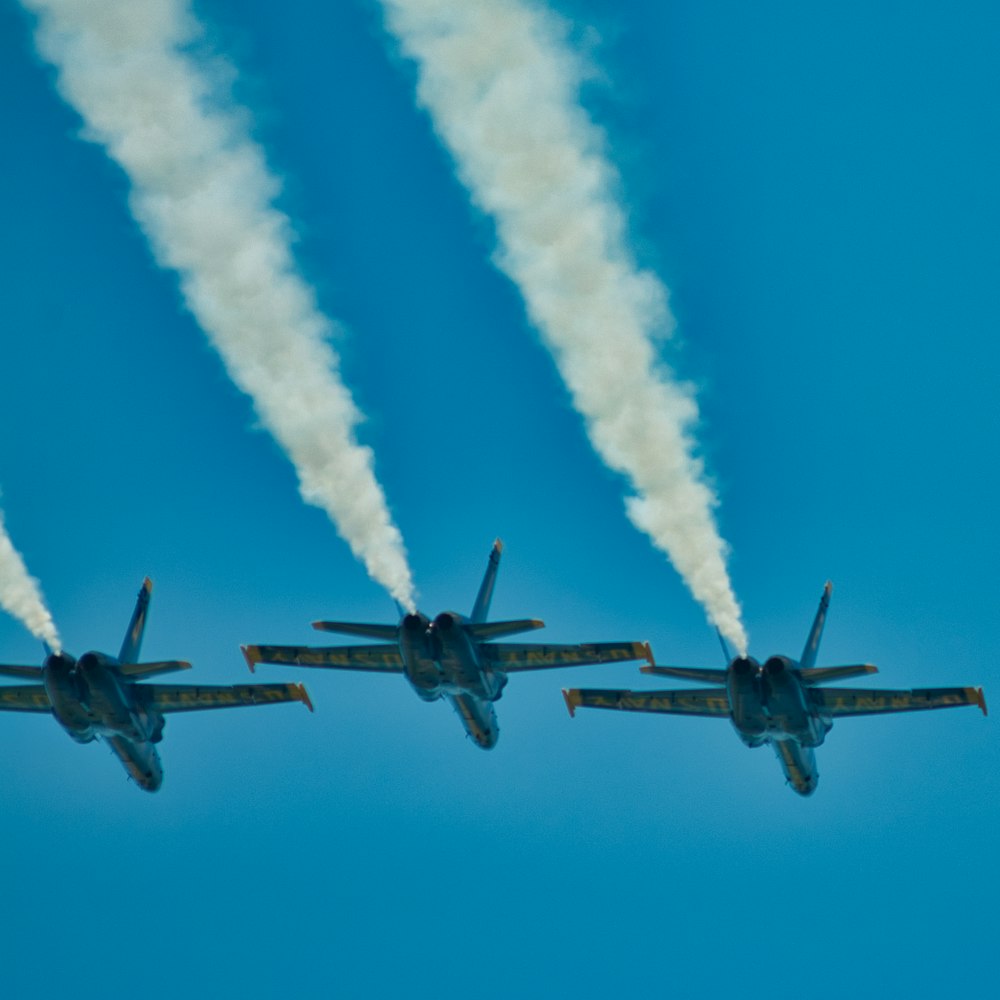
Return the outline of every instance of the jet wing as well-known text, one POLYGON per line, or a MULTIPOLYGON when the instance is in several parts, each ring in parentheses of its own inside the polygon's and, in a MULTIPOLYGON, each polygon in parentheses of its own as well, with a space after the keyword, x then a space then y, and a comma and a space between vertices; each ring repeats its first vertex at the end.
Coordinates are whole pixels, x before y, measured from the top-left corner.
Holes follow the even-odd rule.
POLYGON ((37 666, 4 664, 0 664, 0 675, 22 679, 42 680, 43 675, 43 671, 41 667, 37 666))
POLYGON ((588 707, 643 712, 726 718, 731 716, 730 704, 724 691, 717 688, 704 689, 653 691, 639 691, 604 689, 577 689, 563 690, 563 695, 571 716, 575 715, 576 707, 588 707))
POLYGON ((653 660, 648 644, 633 642, 611 642, 601 643, 562 645, 483 643, 479 648, 483 658, 492 666, 504 672, 512 672, 613 662, 622 662, 642 659, 653 660))
POLYGON ((956 687, 906 690, 881 690, 844 688, 812 689, 808 692, 810 700, 823 713, 831 717, 856 716, 925 710, 972 705, 978 706, 986 714, 986 705, 982 689, 956 687))
POLYGON ((11 711, 46 713, 51 713, 51 704, 43 684, 0 687, 0 710, 11 711))
POLYGON ((403 673, 403 661, 397 646, 385 644, 326 647, 245 645, 241 647, 250 670, 254 671, 256 663, 281 664, 325 668, 396 673, 403 673))
POLYGON ((302 702, 312 711, 312 705, 303 685, 278 683, 223 686, 137 684, 134 688, 136 698, 144 707, 163 713, 167 713, 257 705, 294 701, 302 702))

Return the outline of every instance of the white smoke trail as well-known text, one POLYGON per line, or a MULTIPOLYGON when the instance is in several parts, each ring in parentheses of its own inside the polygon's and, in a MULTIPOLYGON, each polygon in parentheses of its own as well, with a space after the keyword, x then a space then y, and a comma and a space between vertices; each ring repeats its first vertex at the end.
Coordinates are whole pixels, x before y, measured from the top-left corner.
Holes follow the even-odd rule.
POLYGON ((549 12, 525 0, 383 0, 389 28, 418 67, 418 101, 426 107, 476 205, 495 219, 499 240, 498 265, 519 286, 531 318, 552 353, 598 453, 610 467, 626 475, 637 495, 626 500, 629 517, 671 560, 714 624, 744 653, 747 642, 726 567, 726 549, 712 516, 718 500, 706 483, 690 432, 699 414, 692 394, 657 358, 653 337, 669 334, 673 324, 665 289, 655 276, 638 269, 625 241, 625 217, 614 193, 617 179, 604 154, 604 137, 579 105, 579 86, 585 68, 566 43, 564 25, 549 12))
POLYGON ((61 643, 51 615, 44 602, 38 581, 30 576, 21 556, 14 547, 6 529, 2 511, 0 511, 0 607, 21 621, 35 637, 45 642, 56 652, 60 651, 61 643))
POLYGON ((85 137, 103 145, 131 181, 130 207, 161 265, 178 271, 185 301, 218 352, 234 382, 252 398, 259 417, 290 457, 296 469, 303 499, 325 510, 366 570, 404 606, 413 608, 413 586, 402 542, 374 473, 371 450, 357 443, 355 428, 361 417, 338 374, 338 359, 327 341, 333 326, 317 309, 313 292, 297 273, 290 249, 292 234, 288 219, 271 204, 279 187, 237 108, 218 92, 217 80, 230 72, 223 63, 194 53, 202 34, 186 0, 21 0, 40 17, 35 39, 41 54, 58 68, 58 90, 86 121, 85 137))

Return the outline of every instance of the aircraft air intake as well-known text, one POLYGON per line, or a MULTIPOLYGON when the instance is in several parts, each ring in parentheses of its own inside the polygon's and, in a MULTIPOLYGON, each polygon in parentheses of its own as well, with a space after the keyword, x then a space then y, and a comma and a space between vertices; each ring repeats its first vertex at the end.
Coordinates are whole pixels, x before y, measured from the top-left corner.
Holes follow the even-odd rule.
POLYGON ((44 642, 55 652, 60 652, 61 642, 51 615, 44 601, 38 581, 31 577, 20 554, 15 548, 6 530, 3 515, 0 511, 0 606, 17 619, 37 638, 44 642))
POLYGON ((268 169, 262 150, 250 137, 245 116, 225 90, 233 73, 214 55, 205 55, 206 39, 186 0, 131 3, 111 0, 21 0, 38 18, 35 41, 42 56, 56 66, 58 91, 83 117, 85 138, 100 143, 130 179, 129 207, 160 265, 178 272, 182 296, 238 387, 250 396, 259 418, 293 462, 303 500, 323 509, 366 569, 407 611, 414 608, 413 584, 402 541, 375 475, 372 451, 357 441, 356 429, 362 417, 338 373, 339 359, 328 342, 335 325, 319 311, 313 291, 298 272, 290 247, 294 235, 289 219, 272 205, 281 183, 268 169))
POLYGON ((451 155, 476 207, 494 219, 499 244, 495 257, 498 267, 519 286, 530 317, 554 359, 600 458, 626 478, 634 494, 626 500, 627 515, 669 558, 714 625, 744 654, 748 644, 726 566, 727 549, 713 518, 718 499, 706 481, 693 433, 699 414, 692 389, 663 364, 658 346, 674 328, 664 285, 652 274, 639 268, 626 240, 627 215, 617 196, 619 180, 606 155, 607 140, 579 104, 579 87, 590 70, 567 43, 567 25, 537 4, 519 0, 382 0, 388 27, 418 68, 417 96, 451 155))

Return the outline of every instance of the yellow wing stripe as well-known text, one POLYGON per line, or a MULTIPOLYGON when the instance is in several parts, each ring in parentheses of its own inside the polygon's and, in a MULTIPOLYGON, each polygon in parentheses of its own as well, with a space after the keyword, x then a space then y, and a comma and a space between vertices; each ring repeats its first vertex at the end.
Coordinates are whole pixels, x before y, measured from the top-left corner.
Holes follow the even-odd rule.
POLYGON ((982 688, 960 687, 904 690, 883 690, 835 688, 815 689, 809 694, 820 711, 834 717, 851 716, 937 709, 951 707, 978 706, 985 716, 987 710, 982 688))
POLYGON ((648 643, 628 642, 611 642, 568 645, 487 643, 480 647, 483 657, 492 665, 503 671, 512 672, 560 667, 651 659, 648 643))
POLYGON ((51 703, 43 685, 21 685, 0 687, 0 710, 46 713, 51 711, 51 703))
POLYGON ((151 684, 137 685, 136 689, 146 706, 154 710, 165 713, 272 704, 294 701, 301 702, 312 710, 311 701, 302 684, 284 684, 259 684, 226 686, 162 685, 151 684))
POLYGON ((564 698, 571 715, 575 715, 576 708, 585 707, 656 713, 729 718, 731 714, 728 698, 723 689, 701 689, 639 692, 627 690, 601 689, 572 689, 563 691, 564 698))

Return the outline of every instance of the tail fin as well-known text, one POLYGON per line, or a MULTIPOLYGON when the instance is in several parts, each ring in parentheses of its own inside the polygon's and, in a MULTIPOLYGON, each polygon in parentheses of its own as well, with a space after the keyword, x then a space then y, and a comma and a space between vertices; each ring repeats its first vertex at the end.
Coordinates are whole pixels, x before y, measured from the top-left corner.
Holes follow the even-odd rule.
POLYGON ((814 667, 829 605, 832 588, 832 583, 828 581, 825 585, 819 606, 800 660, 800 667, 804 670, 808 670, 814 667))
POLYGON ((494 542, 490 553, 488 565, 471 613, 470 619, 472 623, 476 624, 485 622, 491 602, 503 546, 502 541, 498 538, 494 542))
POLYGON ((640 667, 640 672, 645 674, 667 676, 674 677, 706 684, 726 685, 728 674, 727 670, 707 668, 691 668, 654 665, 640 667))
POLYGON ((544 622, 532 619, 523 619, 525 620, 501 621, 466 625, 466 632, 479 641, 486 641, 502 637, 509 636, 533 630, 543 628, 544 622))
POLYGON ((728 666, 732 659, 732 655, 728 645, 720 629, 717 628, 716 630, 724 656, 724 662, 728 668, 728 666))
POLYGON ((134 610, 119 653, 118 659, 120 663, 136 663, 138 660, 144 632, 148 617, 148 611, 152 588, 152 581, 146 576, 139 592, 134 610))
POLYGON ((172 660, 170 661, 162 661, 142 663, 121 663, 120 671, 123 676, 134 680, 146 678, 172 672, 191 669, 191 662, 172 660))
POLYGON ((387 642, 397 642, 399 638, 399 625, 390 625, 329 621, 314 621, 311 626, 316 630, 372 638, 387 642))
POLYGON ((838 666, 822 668, 808 668, 801 671, 802 682, 809 686, 821 685, 834 681, 857 676, 878 673, 877 667, 869 664, 838 666))

